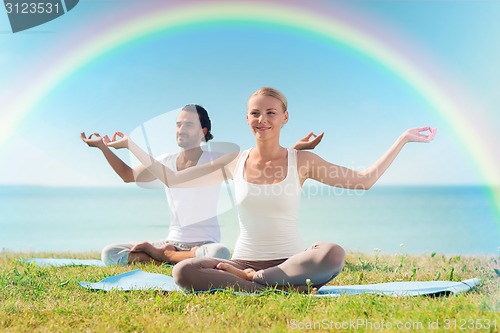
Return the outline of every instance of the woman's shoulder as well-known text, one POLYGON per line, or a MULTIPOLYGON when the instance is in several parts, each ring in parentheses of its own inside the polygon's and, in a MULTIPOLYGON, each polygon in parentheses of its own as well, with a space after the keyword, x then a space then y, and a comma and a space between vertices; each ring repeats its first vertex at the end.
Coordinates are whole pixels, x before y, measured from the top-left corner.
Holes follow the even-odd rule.
POLYGON ((312 152, 304 150, 297 150, 296 152, 298 160, 300 161, 301 160, 307 161, 308 160, 319 158, 319 156, 312 152))
POLYGON ((302 167, 304 166, 311 167, 321 165, 325 165, 323 164, 328 163, 318 155, 312 152, 303 150, 299 150, 298 152, 297 150, 297 164, 302 167))

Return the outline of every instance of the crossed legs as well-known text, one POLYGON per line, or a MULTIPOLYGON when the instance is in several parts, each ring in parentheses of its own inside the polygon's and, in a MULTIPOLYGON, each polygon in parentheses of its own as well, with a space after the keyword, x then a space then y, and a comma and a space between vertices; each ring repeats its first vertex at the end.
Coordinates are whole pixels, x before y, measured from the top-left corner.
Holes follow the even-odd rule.
MULTIPOLYGON (((316 243, 303 252, 296 254, 277 265, 273 264, 266 268, 255 271, 250 266, 237 261, 215 259, 195 258, 183 261, 174 267, 173 274, 176 283, 186 289, 198 291, 231 287, 237 290, 253 292, 271 286, 276 286, 281 289, 290 286, 300 290, 307 290, 307 280, 311 280, 310 285, 319 287, 325 284, 339 274, 344 264, 345 252, 339 245, 332 243, 316 243)), ((266 262, 255 262, 262 266, 266 262)))

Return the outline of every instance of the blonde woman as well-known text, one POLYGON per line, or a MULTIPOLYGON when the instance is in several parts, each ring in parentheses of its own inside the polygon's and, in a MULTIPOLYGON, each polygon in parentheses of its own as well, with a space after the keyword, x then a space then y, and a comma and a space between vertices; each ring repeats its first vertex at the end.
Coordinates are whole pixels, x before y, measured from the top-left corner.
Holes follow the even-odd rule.
MULTIPOLYGON (((316 243, 307 248, 303 245, 297 226, 302 184, 309 178, 327 185, 351 189, 370 189, 391 164, 405 144, 409 142, 431 142, 437 129, 426 127, 409 129, 400 136, 389 150, 370 167, 360 172, 327 162, 314 153, 285 148, 280 145, 280 134, 289 117, 286 98, 274 88, 262 88, 251 95, 248 101, 246 120, 256 140, 255 147, 237 154, 220 158, 209 165, 192 168, 187 172, 174 173, 158 163, 149 163, 148 170, 153 173, 167 185, 177 186, 197 176, 198 183, 220 181, 220 173, 234 180, 240 231, 231 260, 208 258, 194 258, 183 261, 174 267, 173 274, 176 283, 186 289, 199 291, 228 287, 244 291, 255 291, 271 286, 283 289, 291 287, 298 290, 307 290, 312 286, 318 288, 327 283, 340 273, 344 264, 345 253, 342 247, 334 243, 316 243)), ((109 144, 117 148, 128 148, 143 164, 151 161, 150 157, 125 136, 120 134, 124 138, 109 144)))

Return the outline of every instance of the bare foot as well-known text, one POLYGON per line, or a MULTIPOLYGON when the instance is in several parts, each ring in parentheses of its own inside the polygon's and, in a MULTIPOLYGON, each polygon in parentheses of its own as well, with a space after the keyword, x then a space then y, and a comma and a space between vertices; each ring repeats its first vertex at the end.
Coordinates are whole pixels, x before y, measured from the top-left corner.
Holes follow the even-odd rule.
POLYGON ((143 242, 137 244, 132 247, 131 252, 143 252, 145 253, 155 260, 160 262, 164 262, 168 260, 167 259, 164 253, 165 252, 165 248, 169 247, 171 245, 167 245, 162 247, 157 247, 148 242, 143 242))
POLYGON ((188 251, 193 255, 193 257, 195 256, 197 251, 199 248, 199 246, 196 246, 192 248, 188 251))
POLYGON ((145 248, 146 249, 152 246, 153 245, 148 242, 141 242, 143 243, 138 243, 133 246, 130 251, 133 252, 145 252, 145 248))
POLYGON ((221 263, 217 264, 216 269, 222 270, 232 274, 243 279, 250 281, 252 281, 256 271, 250 268, 249 268, 242 270, 237 268, 230 264, 226 263, 221 263))

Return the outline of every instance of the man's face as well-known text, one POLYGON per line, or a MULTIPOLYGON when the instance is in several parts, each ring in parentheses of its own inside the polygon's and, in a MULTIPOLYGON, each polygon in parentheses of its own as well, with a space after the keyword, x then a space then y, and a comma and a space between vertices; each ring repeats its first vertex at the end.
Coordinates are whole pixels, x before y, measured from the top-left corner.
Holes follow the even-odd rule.
POLYGON ((201 142, 204 137, 203 131, 201 127, 198 114, 195 112, 190 112, 182 110, 177 118, 176 123, 176 138, 178 146, 185 149, 189 149, 194 148, 199 146, 201 142))

